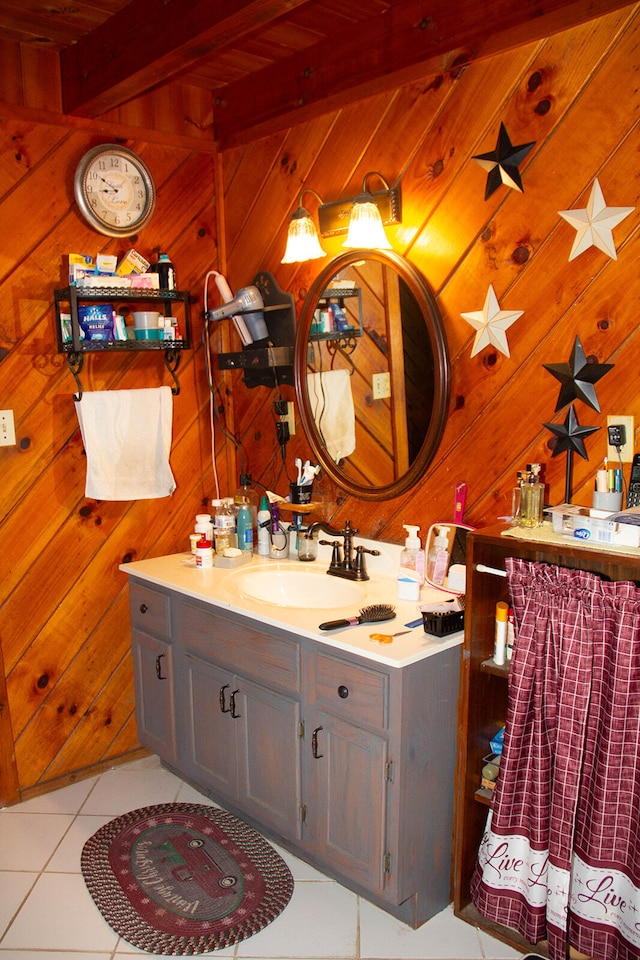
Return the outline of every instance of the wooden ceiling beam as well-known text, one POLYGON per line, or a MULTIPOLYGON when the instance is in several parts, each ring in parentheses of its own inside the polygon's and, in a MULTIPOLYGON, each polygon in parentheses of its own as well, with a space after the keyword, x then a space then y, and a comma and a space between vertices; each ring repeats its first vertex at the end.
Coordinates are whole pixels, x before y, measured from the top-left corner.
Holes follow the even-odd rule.
POLYGON ((323 42, 215 91, 214 122, 216 140, 222 149, 244 143, 377 93, 445 71, 551 35, 629 5, 628 0, 521 0, 487 0, 482 4, 474 0, 433 0, 425 6, 424 0, 400 0, 387 12, 359 25, 351 35, 336 36, 329 45, 323 42))
POLYGON ((100 26, 61 52, 61 82, 64 113, 87 117, 95 117, 185 72, 202 58, 210 56, 215 50, 232 43, 236 45, 243 36, 263 29, 269 23, 311 0, 180 0, 133 0, 100 26))

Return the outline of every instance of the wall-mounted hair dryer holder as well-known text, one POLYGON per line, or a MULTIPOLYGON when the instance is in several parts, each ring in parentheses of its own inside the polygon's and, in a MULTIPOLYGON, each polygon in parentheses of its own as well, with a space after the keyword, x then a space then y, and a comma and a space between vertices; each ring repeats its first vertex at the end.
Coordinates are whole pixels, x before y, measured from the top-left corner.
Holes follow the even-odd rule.
MULTIPOLYGON (((272 274, 267 271, 260 271, 252 282, 262 294, 264 317, 268 331, 268 344, 258 342, 247 345, 239 352, 218 354, 218 366, 220 370, 243 369, 243 381, 249 388, 262 385, 275 387, 280 384, 293 384, 293 360, 296 325, 295 301, 292 294, 282 291, 272 274)), ((244 311, 238 310, 237 315, 242 316, 244 311)))

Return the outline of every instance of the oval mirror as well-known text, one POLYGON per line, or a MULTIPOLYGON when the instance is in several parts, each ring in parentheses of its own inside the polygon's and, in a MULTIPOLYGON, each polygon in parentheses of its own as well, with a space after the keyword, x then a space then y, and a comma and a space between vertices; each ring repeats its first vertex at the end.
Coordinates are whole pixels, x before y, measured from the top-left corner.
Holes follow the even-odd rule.
POLYGON ((380 500, 401 495, 418 481, 434 456, 442 436, 449 403, 449 359, 443 324, 434 296, 418 270, 397 253, 374 250, 352 250, 335 258, 317 278, 304 302, 295 344, 294 365, 296 393, 302 425, 315 455, 327 474, 345 491, 362 499, 380 500))

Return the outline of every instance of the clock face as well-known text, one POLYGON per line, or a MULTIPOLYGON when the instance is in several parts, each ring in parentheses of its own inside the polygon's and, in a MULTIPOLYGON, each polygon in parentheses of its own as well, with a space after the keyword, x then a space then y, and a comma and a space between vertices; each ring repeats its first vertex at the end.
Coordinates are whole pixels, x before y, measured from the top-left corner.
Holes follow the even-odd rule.
POLYGON ((149 221, 155 208, 156 192, 152 177, 144 162, 133 151, 119 145, 105 144, 94 148, 86 153, 77 167, 74 180, 74 190, 77 203, 85 219, 98 231, 108 236, 128 236, 137 232, 149 221))

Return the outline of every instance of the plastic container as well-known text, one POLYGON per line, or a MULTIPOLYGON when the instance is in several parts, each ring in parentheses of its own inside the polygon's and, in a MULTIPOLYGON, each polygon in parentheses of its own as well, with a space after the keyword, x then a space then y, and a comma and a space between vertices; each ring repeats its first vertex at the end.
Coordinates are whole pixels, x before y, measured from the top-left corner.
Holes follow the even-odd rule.
POLYGON ((508 624, 508 613, 509 609, 508 604, 504 601, 498 601, 496 605, 495 620, 494 661, 495 665, 504 665, 506 656, 506 648, 508 624))
POLYGON ((289 543, 288 532, 280 521, 278 509, 276 503, 272 507, 272 513, 269 557, 273 559, 287 559, 289 551, 289 543))
POLYGON ((401 553, 399 565, 401 569, 410 570, 415 571, 421 584, 424 582, 425 572, 425 558, 420 539, 418 535, 420 527, 411 525, 402 525, 407 532, 404 548, 401 553))
POLYGON ((161 252, 158 256, 158 262, 153 265, 153 269, 159 276, 159 283, 160 289, 167 290, 173 290, 177 289, 175 268, 168 254, 161 252))
POLYGON ((543 522, 544 492, 544 484, 540 483, 538 477, 540 468, 540 464, 532 464, 527 466, 528 474, 521 487, 520 508, 518 523, 519 527, 532 528, 541 526, 543 522))
POLYGON ((448 536, 450 527, 446 526, 442 526, 437 529, 437 534, 431 547, 429 553, 427 560, 427 580, 431 583, 439 586, 443 585, 446 577, 449 563, 449 543, 448 536))
POLYGON ((213 544, 214 540, 214 527, 210 514, 200 514, 197 515, 194 529, 195 533, 205 537, 207 539, 213 544))
POLYGON ((270 553, 270 532, 271 514, 269 510, 267 497, 264 494, 261 498, 259 509, 257 515, 257 551, 258 555, 268 557, 270 553))
POLYGON ((250 507, 248 503, 244 502, 238 506, 236 521, 237 527, 238 548, 242 551, 253 553, 253 544, 254 530, 253 519, 250 507))
POLYGON ((237 547, 237 532, 235 512, 232 507, 233 502, 232 498, 225 498, 218 501, 212 501, 215 510, 214 523, 214 530, 215 550, 216 554, 222 555, 225 549, 229 547, 237 547))
POLYGON ((199 541, 196 547, 196 552, 195 556, 196 562, 196 567, 203 568, 213 568, 213 553, 212 542, 203 536, 199 541))

